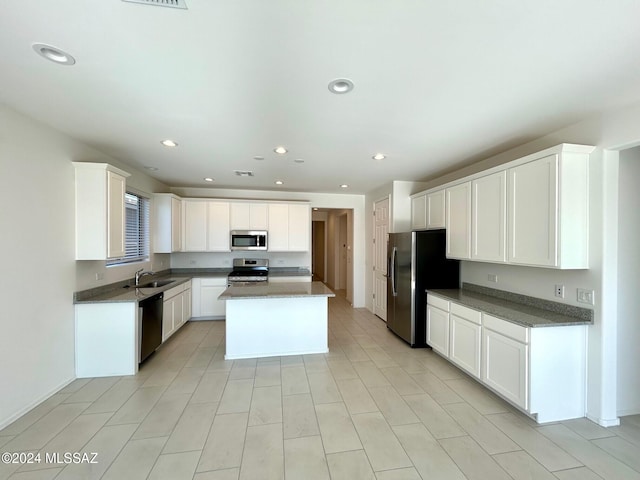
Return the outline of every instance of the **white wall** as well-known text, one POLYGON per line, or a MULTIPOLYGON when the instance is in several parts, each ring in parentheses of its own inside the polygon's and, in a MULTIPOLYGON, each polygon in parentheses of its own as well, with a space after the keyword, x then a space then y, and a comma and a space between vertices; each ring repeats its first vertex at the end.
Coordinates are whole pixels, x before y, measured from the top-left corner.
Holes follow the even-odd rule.
POLYGON ((640 303, 637 298, 640 287, 640 216, 638 209, 640 202, 640 147, 620 151, 619 168, 619 180, 618 283, 618 353, 617 361, 618 371, 617 380, 618 394, 617 403, 618 415, 640 414, 640 375, 637 370, 640 365, 640 303))
MULTIPOLYGON (((75 262, 74 184, 75 174, 71 161, 92 161, 112 163, 132 173, 132 182, 148 190, 157 184, 130 168, 44 125, 34 121, 0 104, 0 201, 4 207, 0 211, 2 264, 4 273, 0 278, 0 298, 3 308, 0 341, 0 393, 0 429, 17 418, 75 378, 74 353, 74 318, 73 293, 80 288, 94 286, 95 280, 91 281, 89 272, 100 271, 105 272, 104 263, 85 269, 85 262, 75 262)), ((126 278, 127 272, 110 270, 102 283, 126 278)))
POLYGON ((74 172, 70 161, 74 147, 67 138, 0 105, 0 201, 3 206, 0 210, 0 223, 2 227, 0 238, 0 249, 3 253, 3 273, 0 277, 0 292, 3 308, 0 341, 0 364, 2 368, 0 379, 0 428, 28 410, 74 378, 74 329, 72 297, 75 285, 74 244, 74 172))
MULTIPOLYGON (((353 306, 357 308, 365 307, 365 238, 369 237, 365 233, 365 195, 311 193, 276 191, 258 191, 234 189, 174 187, 171 192, 183 197, 272 200, 295 201, 308 201, 311 207, 334 209, 353 209, 353 215, 353 287, 353 306)), ((185 260, 189 262, 193 260, 192 254, 172 254, 172 267, 185 266, 185 260)), ((282 254, 279 258, 283 263, 277 263, 273 266, 299 266, 302 260, 282 254)), ((304 261, 306 266, 311 266, 310 252, 304 261)), ((196 262, 203 260, 207 256, 197 257, 196 262)))

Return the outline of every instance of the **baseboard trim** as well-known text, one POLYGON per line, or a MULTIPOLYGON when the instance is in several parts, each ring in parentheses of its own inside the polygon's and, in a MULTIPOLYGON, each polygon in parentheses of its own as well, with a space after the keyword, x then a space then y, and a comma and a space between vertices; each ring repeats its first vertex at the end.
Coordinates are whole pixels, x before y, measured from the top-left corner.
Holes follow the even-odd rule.
POLYGON ((608 427, 619 426, 620 424, 620 418, 618 417, 614 419, 603 419, 597 418, 587 414, 586 417, 587 418, 597 424, 603 427, 608 427))
POLYGON ((57 393, 75 380, 76 380, 76 376, 64 381, 56 387, 55 387, 47 393, 9 417, 5 419, 0 420, 0 430, 1 430, 8 426, 33 409, 52 396, 57 393))

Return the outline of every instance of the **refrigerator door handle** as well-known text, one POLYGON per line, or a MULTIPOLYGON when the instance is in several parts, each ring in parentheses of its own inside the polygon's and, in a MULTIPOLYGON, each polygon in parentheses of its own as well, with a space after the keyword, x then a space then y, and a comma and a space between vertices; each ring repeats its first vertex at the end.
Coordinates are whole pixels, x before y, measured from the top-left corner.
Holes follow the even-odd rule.
POLYGON ((390 270, 392 289, 392 295, 397 297, 398 293, 396 289, 396 261, 397 247, 394 246, 392 250, 390 270))

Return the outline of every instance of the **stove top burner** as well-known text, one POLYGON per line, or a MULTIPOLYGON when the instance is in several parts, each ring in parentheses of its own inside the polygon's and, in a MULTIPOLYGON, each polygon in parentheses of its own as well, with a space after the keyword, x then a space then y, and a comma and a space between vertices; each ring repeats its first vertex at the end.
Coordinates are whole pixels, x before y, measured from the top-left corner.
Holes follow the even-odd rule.
POLYGON ((238 258, 233 260, 233 271, 228 276, 228 283, 237 285, 242 284, 258 282, 266 282, 268 279, 268 259, 254 259, 238 258))

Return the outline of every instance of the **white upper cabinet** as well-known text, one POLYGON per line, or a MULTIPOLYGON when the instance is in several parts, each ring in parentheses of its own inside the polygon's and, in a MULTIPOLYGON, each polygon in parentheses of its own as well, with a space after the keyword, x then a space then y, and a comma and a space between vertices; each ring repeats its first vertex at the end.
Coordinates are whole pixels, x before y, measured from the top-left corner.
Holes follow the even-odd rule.
POLYGON ((471 258, 478 261, 497 262, 502 263, 506 262, 506 188, 507 178, 506 171, 501 171, 472 181, 472 245, 471 258))
POLYGON ((445 228, 445 190, 443 189, 438 191, 426 194, 419 195, 411 199, 411 230, 434 229, 440 229, 445 228))
POLYGON ((207 201, 208 208, 207 231, 208 229, 207 244, 207 251, 213 251, 226 252, 230 251, 230 206, 229 202, 217 201, 207 201))
POLYGON ((288 250, 289 244, 289 204, 275 204, 269 204, 268 209, 269 224, 268 227, 268 251, 284 251, 288 250))
POLYGON ((204 199, 183 199, 184 227, 184 251, 194 252, 199 251, 230 251, 229 244, 229 202, 215 201, 204 199))
POLYGON ((236 202, 231 202, 230 213, 230 230, 268 230, 268 204, 264 203, 236 202))
POLYGON ((183 250, 188 252, 207 251, 207 246, 208 220, 207 209, 208 201, 201 199, 183 199, 184 229, 184 243, 183 250))
POLYGON ((582 147, 575 150, 565 149, 508 169, 508 263, 566 269, 588 269, 588 221, 589 199, 588 170, 589 147, 582 147))
POLYGON ((427 229, 440 229, 445 228, 446 219, 445 214, 446 209, 445 204, 445 189, 431 193, 427 195, 427 229))
POLYGON ((411 230, 421 230, 427 228, 427 197, 426 193, 411 199, 411 230))
POLYGON ((95 163, 73 162, 75 168, 76 206, 76 260, 103 260, 125 256, 125 205, 126 179, 130 174, 108 164, 102 163, 95 163))
POLYGON ((268 251, 297 251, 304 252, 310 250, 310 235, 311 223, 310 208, 308 204, 297 204, 269 203, 268 208, 269 225, 268 228, 268 251))
POLYGON ((588 269, 589 258, 589 156, 595 147, 585 145, 561 144, 469 176, 446 185, 443 190, 419 193, 412 196, 412 229, 441 228, 440 218, 444 217, 447 239, 447 258, 561 269, 588 269), (441 196, 444 191, 444 203, 441 196))
POLYGON ((466 182, 446 189, 446 254, 447 258, 465 259, 471 259, 471 182, 466 182))
POLYGON ((551 155, 541 159, 509 169, 509 262, 514 263, 545 266, 555 266, 557 262, 556 234, 557 218, 557 180, 558 160, 557 155, 551 155))
POLYGON ((154 195, 154 253, 168 253, 182 251, 182 199, 176 195, 163 193, 154 195))

